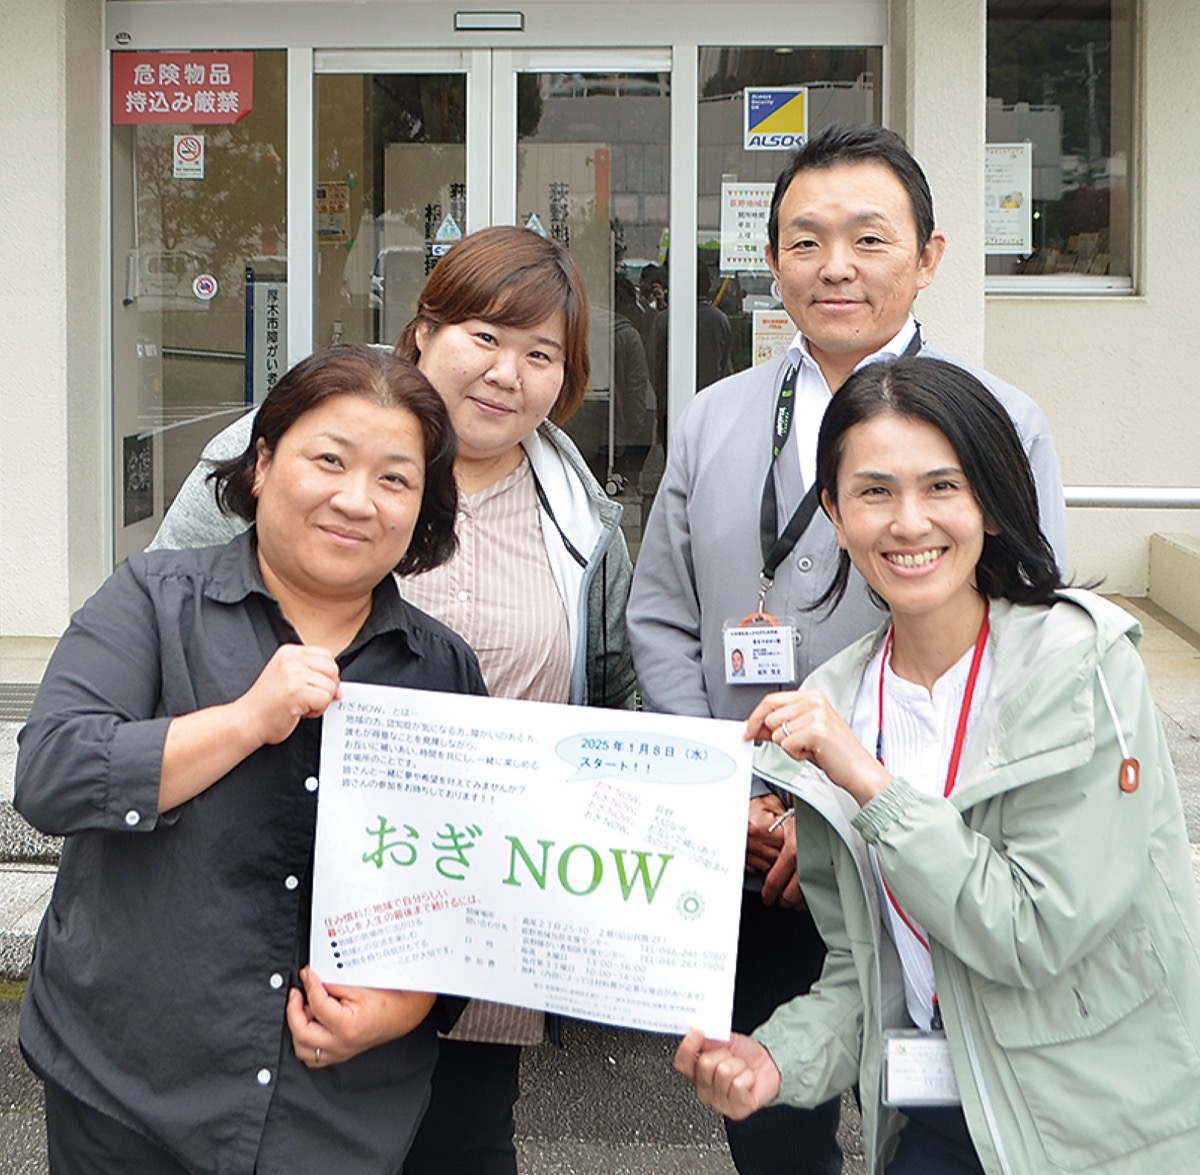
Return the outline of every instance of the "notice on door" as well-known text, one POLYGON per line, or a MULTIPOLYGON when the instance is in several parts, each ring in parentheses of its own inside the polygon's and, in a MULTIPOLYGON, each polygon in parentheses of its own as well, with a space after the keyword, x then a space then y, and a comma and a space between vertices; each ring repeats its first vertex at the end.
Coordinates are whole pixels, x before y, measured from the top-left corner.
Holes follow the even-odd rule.
POLYGON ((807 137, 807 89, 803 87, 746 87, 743 92, 744 113, 743 136, 743 149, 747 151, 770 151, 793 150, 803 145, 807 137))
POLYGON ((205 140, 203 135, 193 134, 180 134, 174 136, 173 159, 173 175, 175 179, 203 179, 205 167, 205 140))
POLYGON ((769 182, 751 182, 743 183, 723 181, 721 185, 720 224, 720 272, 769 273, 765 250, 768 240, 768 223, 774 184, 769 182))
POLYGON ((323 720, 310 961, 325 982, 440 992, 477 997, 650 1031, 680 1033, 699 1026, 712 1038, 727 1038, 730 1027, 751 753, 738 723, 345 683, 323 720))
POLYGON ((114 52, 112 56, 112 122, 117 125, 136 124, 236 124, 253 109, 254 52, 114 52))

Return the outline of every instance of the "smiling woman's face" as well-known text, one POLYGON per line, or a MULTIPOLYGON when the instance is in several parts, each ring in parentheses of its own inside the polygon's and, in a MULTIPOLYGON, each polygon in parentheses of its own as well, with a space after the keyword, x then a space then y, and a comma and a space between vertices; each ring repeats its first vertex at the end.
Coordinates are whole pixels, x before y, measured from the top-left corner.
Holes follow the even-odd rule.
POLYGON ((298 595, 317 603, 366 599, 406 553, 421 509, 425 477, 424 440, 419 420, 405 408, 387 407, 357 395, 333 395, 298 418, 280 438, 272 453, 260 445, 254 480, 259 562, 267 588, 275 595, 298 595))
POLYGON ((839 542, 869 585, 888 603, 894 618, 935 614, 948 630, 979 610, 975 571, 983 550, 985 520, 953 446, 938 428, 923 420, 885 412, 855 424, 845 434, 837 478, 837 498, 829 511, 839 542))
POLYGON ((565 330, 562 315, 557 313, 529 328, 506 326, 477 319, 435 327, 422 323, 416 334, 420 368, 445 401, 458 439, 458 467, 503 460, 546 419, 562 388, 565 371, 565 330))

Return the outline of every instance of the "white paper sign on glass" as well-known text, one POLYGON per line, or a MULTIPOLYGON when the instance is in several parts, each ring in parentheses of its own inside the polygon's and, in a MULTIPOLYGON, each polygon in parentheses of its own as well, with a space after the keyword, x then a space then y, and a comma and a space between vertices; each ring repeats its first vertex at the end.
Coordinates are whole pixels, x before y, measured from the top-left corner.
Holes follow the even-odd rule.
POLYGON ((986 143, 985 148, 985 254, 1029 255, 1033 250, 1032 234, 1033 212, 1033 144, 1029 142, 1013 143, 986 143))
POLYGON ((654 1032, 680 1033, 695 1026, 717 1039, 729 1037, 752 750, 739 723, 517 701, 346 683, 324 718, 315 857, 311 965, 325 982, 431 991, 481 998, 654 1032))

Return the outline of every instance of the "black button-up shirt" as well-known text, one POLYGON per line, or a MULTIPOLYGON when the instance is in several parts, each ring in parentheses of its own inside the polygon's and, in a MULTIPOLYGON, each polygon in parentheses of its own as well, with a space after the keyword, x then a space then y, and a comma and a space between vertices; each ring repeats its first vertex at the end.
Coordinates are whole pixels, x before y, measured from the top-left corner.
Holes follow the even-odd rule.
MULTIPOLYGON (((435 1016, 408 1035, 332 1067, 309 1071, 295 1057, 284 1017, 285 999, 307 954, 321 725, 306 719, 285 743, 260 748, 207 790, 163 816, 156 812, 163 746, 171 717, 236 699, 251 686, 280 644, 299 640, 261 581, 252 530, 224 547, 133 555, 75 615, 52 658, 20 741, 15 805, 41 831, 67 836, 52 900, 40 929, 21 1023, 20 1042, 34 1069, 86 1103, 148 1136, 196 1172, 269 1175, 341 1170, 361 1175, 398 1170, 425 1103, 436 1052, 435 1016)), ((376 590, 371 616, 337 662, 343 680, 456 692, 485 693, 474 655, 460 638, 401 599, 390 574, 376 590)))

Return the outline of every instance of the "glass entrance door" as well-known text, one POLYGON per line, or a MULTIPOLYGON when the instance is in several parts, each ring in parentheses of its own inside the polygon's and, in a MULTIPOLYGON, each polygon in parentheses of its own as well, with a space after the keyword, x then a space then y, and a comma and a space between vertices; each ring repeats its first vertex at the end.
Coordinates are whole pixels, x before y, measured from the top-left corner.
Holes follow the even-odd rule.
POLYGON ((287 132, 286 55, 280 51, 115 53, 112 140, 112 215, 113 529, 116 560, 146 546, 207 439, 245 409, 286 366, 283 338, 287 307, 287 132))
POLYGON ((120 42, 144 47, 112 52, 112 379, 113 549, 116 560, 147 543, 206 441, 310 350, 341 340, 395 342, 432 264, 460 236, 489 224, 526 224, 564 242, 584 271, 594 312, 593 385, 570 431, 602 484, 624 503, 632 547, 659 476, 672 423, 698 389, 727 371, 767 358, 789 333, 761 257, 752 254, 764 188, 783 164, 788 143, 753 142, 747 111, 783 94, 814 131, 833 117, 881 121, 888 4, 808 0, 799 26, 784 0, 745 0, 734 28, 724 8, 651 2, 634 22, 613 24, 608 6, 538 4, 529 28, 496 34, 451 22, 439 5, 384 4, 405 18, 395 27, 367 7, 316 0, 280 26, 276 3, 243 0, 236 22, 217 22, 226 49, 206 51, 197 15, 222 6, 211 0, 157 6, 110 0, 105 13, 120 42), (796 40, 764 44, 763 31, 786 28, 796 40), (407 49, 370 48, 391 35, 402 36, 407 49))
POLYGON ((641 292, 664 259, 668 242, 670 57, 665 53, 524 53, 478 50, 464 53, 318 54, 315 62, 316 274, 315 345, 354 340, 394 343, 412 316, 421 285, 440 255, 469 230, 491 223, 518 223, 563 243, 584 273, 592 309, 592 387, 568 430, 603 486, 626 505, 627 533, 634 547, 640 534, 642 513, 662 474, 663 438, 652 371, 652 297, 641 292))
POLYGON ((476 133, 480 114, 486 113, 491 64, 489 52, 420 51, 381 54, 325 53, 316 56, 314 176, 315 180, 315 347, 346 341, 394 343, 413 314, 422 284, 440 255, 471 229, 489 222, 488 135, 476 133))
POLYGON ((567 429, 605 491, 624 504, 626 537, 635 556, 641 529, 663 470, 666 414, 665 381, 657 390, 652 375, 656 368, 654 320, 662 304, 669 244, 671 55, 652 51, 617 54, 596 51, 568 53, 533 52, 511 55, 512 81, 497 73, 497 106, 515 91, 515 220, 562 242, 583 271, 591 309, 591 388, 567 429))

